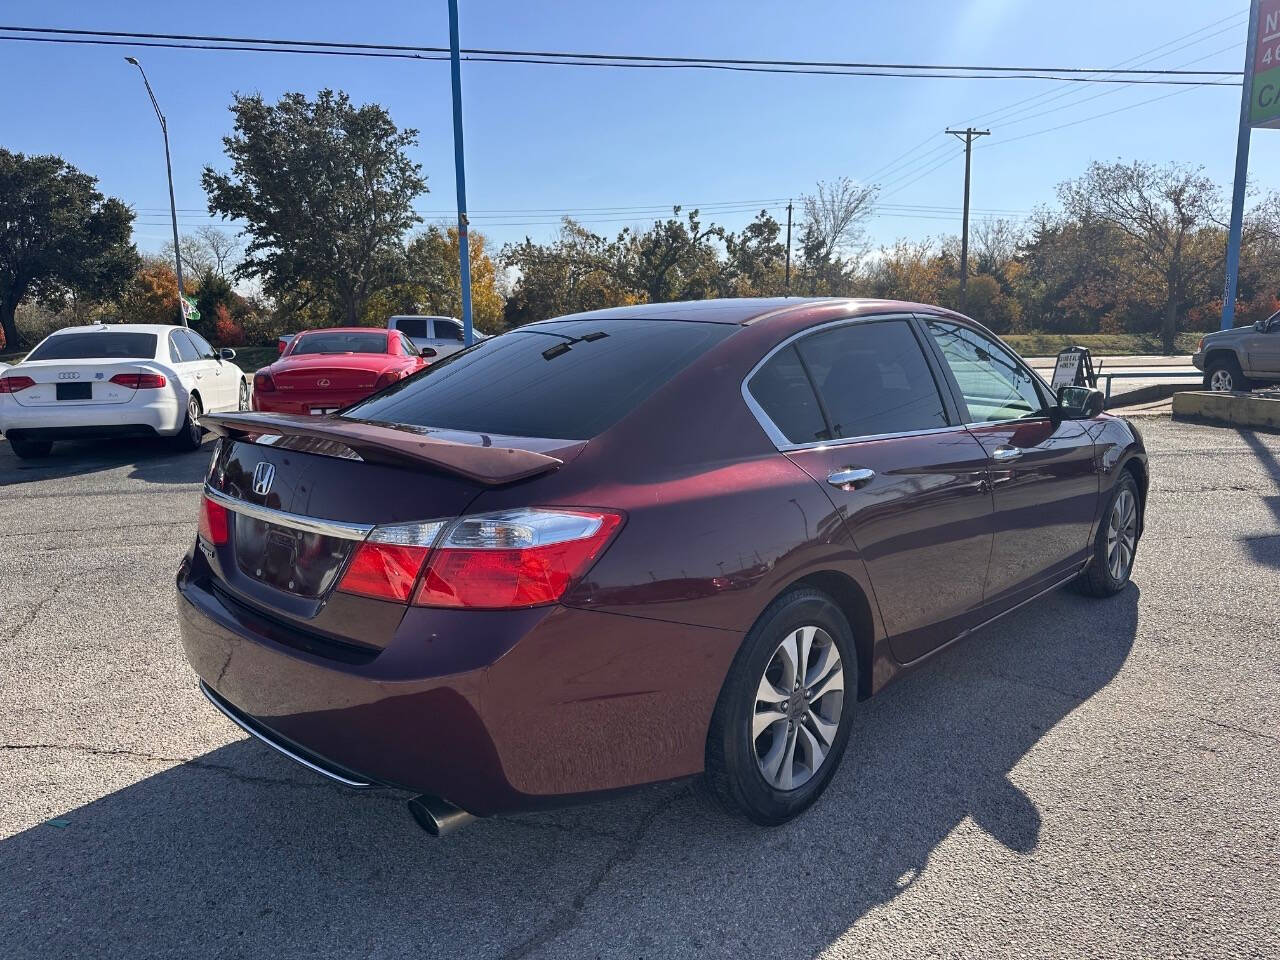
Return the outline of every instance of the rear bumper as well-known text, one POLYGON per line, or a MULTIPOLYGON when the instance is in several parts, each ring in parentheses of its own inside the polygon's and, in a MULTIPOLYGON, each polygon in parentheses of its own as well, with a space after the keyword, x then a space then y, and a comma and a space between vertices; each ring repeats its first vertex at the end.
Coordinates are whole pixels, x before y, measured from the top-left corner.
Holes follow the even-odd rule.
POLYGON ((335 659, 318 654, 315 643, 293 644, 285 627, 266 637, 250 611, 190 573, 203 559, 196 554, 182 565, 177 582, 180 632, 187 657, 223 712, 277 749, 291 750, 328 775, 440 796, 477 816, 554 805, 622 788, 700 773, 710 717, 740 637, 731 632, 561 607, 499 612, 410 609, 390 645, 366 658, 335 659))
POLYGON ((371 389, 367 391, 351 392, 345 391, 339 394, 296 397, 277 391, 265 393, 254 393, 251 404, 253 411, 307 415, 324 410, 335 410, 350 406, 375 392, 371 389))
POLYGON ((72 403, 25 406, 19 404, 10 397, 0 404, 0 432, 7 435, 12 432, 33 439, 71 439, 81 437, 144 435, 158 434, 169 436, 178 432, 185 416, 185 409, 170 392, 151 391, 160 394, 146 402, 137 398, 123 403, 72 403))

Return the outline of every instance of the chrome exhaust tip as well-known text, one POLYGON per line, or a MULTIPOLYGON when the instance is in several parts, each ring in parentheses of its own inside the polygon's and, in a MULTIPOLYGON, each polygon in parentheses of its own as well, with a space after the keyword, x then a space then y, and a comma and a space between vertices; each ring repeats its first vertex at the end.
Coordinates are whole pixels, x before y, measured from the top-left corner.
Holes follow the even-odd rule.
POLYGON ((453 832, 475 820, 474 816, 440 798, 428 795, 420 795, 408 801, 409 810, 416 821, 426 832, 435 837, 440 837, 453 832))

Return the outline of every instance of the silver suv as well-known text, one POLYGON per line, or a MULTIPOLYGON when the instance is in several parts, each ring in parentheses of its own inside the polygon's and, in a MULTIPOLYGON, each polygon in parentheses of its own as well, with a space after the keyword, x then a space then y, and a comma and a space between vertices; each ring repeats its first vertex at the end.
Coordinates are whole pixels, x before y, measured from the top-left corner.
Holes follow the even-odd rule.
POLYGON ((1207 334, 1200 342, 1191 360, 1196 368, 1204 372, 1204 389, 1223 392, 1251 390, 1256 385, 1280 382, 1280 311, 1267 319, 1248 326, 1207 334))

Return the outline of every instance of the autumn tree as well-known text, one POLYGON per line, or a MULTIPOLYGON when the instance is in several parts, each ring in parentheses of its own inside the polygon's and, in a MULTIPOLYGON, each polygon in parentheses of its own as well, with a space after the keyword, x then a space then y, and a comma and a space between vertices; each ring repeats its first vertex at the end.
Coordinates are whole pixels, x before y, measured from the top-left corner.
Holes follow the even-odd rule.
MULTIPOLYGON (((452 226, 444 229, 432 224, 411 239, 406 249, 402 282, 371 298, 364 320, 367 324, 382 326, 389 316, 401 313, 462 317, 462 308, 458 228, 452 226)), ((491 333, 501 329, 504 304, 497 287, 498 269, 489 251, 487 239, 478 231, 468 231, 473 325, 482 332, 491 333)))
POLYGON ((551 242, 540 244, 529 239, 503 247, 499 261, 516 276, 504 307, 504 326, 508 328, 556 316, 636 302, 636 297, 621 278, 623 272, 620 245, 596 234, 570 218, 565 218, 557 235, 551 242))
POLYGON ((55 156, 28 156, 0 148, 0 327, 8 350, 23 345, 14 319, 18 305, 29 297, 58 307, 71 296, 104 299, 115 295, 128 283, 138 259, 130 238, 133 214, 120 200, 106 197, 96 189, 97 180, 55 156))
POLYGON ((1163 166, 1137 161, 1128 164, 1094 162, 1080 179, 1062 184, 1058 193, 1067 212, 1081 223, 1100 222, 1116 229, 1130 243, 1133 255, 1121 264, 1132 283, 1155 282, 1162 288, 1161 340, 1166 353, 1172 353, 1180 314, 1195 304, 1197 296, 1219 262, 1208 254, 1207 244, 1218 215, 1219 197, 1217 186, 1198 169, 1176 164, 1163 166))
POLYGON ((248 242, 236 275, 260 280, 265 293, 292 313, 318 313, 338 322, 357 324, 371 297, 401 282, 404 274, 404 234, 421 219, 413 210, 413 201, 428 189, 420 167, 406 153, 418 143, 416 130, 398 130, 386 111, 378 105, 354 106, 345 93, 325 89, 312 102, 300 93, 287 93, 273 106, 257 95, 236 96, 232 105, 235 133, 222 141, 232 167, 228 174, 206 167, 202 177, 211 213, 245 221, 248 242))

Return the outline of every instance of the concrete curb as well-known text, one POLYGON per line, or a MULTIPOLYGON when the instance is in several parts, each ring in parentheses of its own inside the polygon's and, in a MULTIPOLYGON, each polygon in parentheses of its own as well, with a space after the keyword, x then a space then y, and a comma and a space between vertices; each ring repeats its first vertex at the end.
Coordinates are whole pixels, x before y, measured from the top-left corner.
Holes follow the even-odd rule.
POLYGON ((1280 430, 1280 397, 1257 396, 1244 393, 1227 393, 1203 391, 1190 391, 1173 394, 1172 418, 1182 420, 1194 420, 1236 426, 1280 430))
POLYGON ((1108 400, 1106 406, 1108 410, 1153 402, 1171 397, 1185 390, 1185 385, 1164 383, 1143 387, 1117 394, 1113 394, 1108 400))

